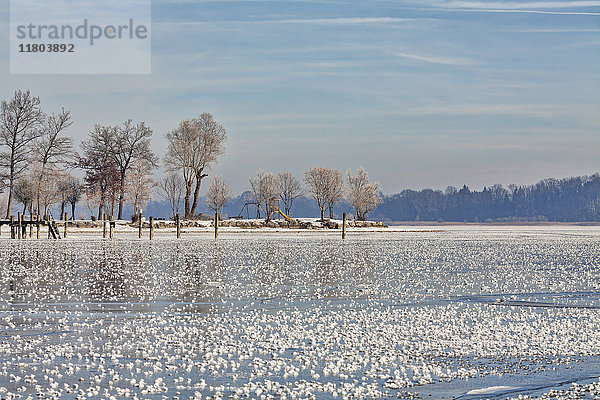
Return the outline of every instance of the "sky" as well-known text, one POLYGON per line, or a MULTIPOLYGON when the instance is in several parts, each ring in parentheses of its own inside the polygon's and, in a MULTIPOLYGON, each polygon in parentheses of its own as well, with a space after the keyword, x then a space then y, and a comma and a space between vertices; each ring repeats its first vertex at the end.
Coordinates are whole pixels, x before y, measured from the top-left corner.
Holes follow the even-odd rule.
POLYGON ((227 131, 226 153, 210 173, 223 176, 238 193, 248 188, 248 179, 259 169, 277 172, 287 170, 299 176, 314 165, 343 170, 364 167, 388 195, 403 190, 467 185, 475 189, 494 184, 530 184, 544 178, 591 174, 600 170, 600 1, 446 1, 440 0, 382 1, 212 1, 152 0, 152 73, 148 75, 11 75, 9 71, 9 0, 0 0, 0 98, 8 99, 16 89, 31 89, 47 112, 70 109, 75 123, 67 132, 81 143, 95 124, 117 125, 128 119, 146 122, 153 130, 153 150, 162 158, 166 147, 165 135, 182 121, 208 111, 227 131))

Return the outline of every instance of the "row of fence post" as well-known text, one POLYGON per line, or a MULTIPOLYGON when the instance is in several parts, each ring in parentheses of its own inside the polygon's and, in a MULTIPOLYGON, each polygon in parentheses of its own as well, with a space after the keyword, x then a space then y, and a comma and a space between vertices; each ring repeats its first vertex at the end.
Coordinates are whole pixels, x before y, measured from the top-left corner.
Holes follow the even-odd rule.
MULTIPOLYGON (((11 231, 11 238, 23 239, 27 233, 22 214, 19 211, 16 225, 14 217, 12 215, 10 221, 11 231)), ((108 218, 107 214, 103 214, 103 239, 108 237, 113 240, 114 234, 115 222, 112 217, 108 218)), ((140 211, 138 215, 138 236, 141 240, 143 236, 143 213, 140 211)), ((181 238, 181 225, 180 216, 178 213, 175 218, 176 228, 176 237, 181 238)), ((150 240, 154 240, 154 217, 149 217, 149 236, 150 240)), ((215 213, 214 222, 214 237, 218 240, 219 217, 218 213, 215 213)), ((342 235, 342 239, 346 239, 346 232, 347 220, 346 213, 343 213, 342 235)), ((65 213, 64 234, 64 239, 68 234, 68 213, 65 213)), ((36 221, 37 235, 37 239, 40 239, 40 230, 41 220, 39 214, 36 221)), ((51 234, 51 229, 50 225, 52 221, 48 219, 48 239, 51 234)), ((32 236, 33 223, 31 221, 30 226, 30 232, 29 237, 32 236)))
MULTIPOLYGON (((138 221, 138 238, 143 238, 143 214, 140 210, 137 217, 138 221)), ((214 223, 214 235, 215 239, 218 239, 219 231, 219 214, 215 212, 214 223)), ((176 214, 175 220, 176 226, 176 234, 177 238, 181 238, 181 230, 180 215, 176 214)), ((149 224, 150 240, 154 240, 154 217, 149 217, 149 224)), ((342 239, 346 239, 346 234, 347 218, 346 213, 343 213, 342 235, 342 239)), ((111 239, 112 237, 112 230, 111 232, 111 239)))
MULTIPOLYGON (((143 238, 143 214, 140 210, 137 217, 138 223, 138 236, 140 239, 143 238)), ((176 237, 179 239, 181 236, 181 228, 180 215, 176 214, 175 220, 176 226, 176 237)), ((149 219, 149 239, 152 240, 154 239, 154 217, 151 216, 149 219)))
MULTIPOLYGON (((27 225, 29 225, 29 237, 33 237, 33 227, 34 223, 33 216, 30 215, 29 224, 24 223, 27 221, 24 215, 20 212, 18 212, 16 221, 14 215, 10 215, 10 223, 11 239, 22 239, 27 238, 27 225)), ((37 229, 36 236, 38 240, 40 237, 40 233, 41 219, 39 215, 36 217, 35 224, 37 229)))

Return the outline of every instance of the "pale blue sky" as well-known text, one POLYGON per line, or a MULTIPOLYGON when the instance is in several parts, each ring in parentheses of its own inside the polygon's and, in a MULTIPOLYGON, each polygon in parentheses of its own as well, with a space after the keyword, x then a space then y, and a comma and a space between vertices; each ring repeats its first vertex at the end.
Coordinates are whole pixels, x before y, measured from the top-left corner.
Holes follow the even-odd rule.
POLYGON ((153 74, 148 76, 9 76, 8 0, 0 0, 0 97, 7 99, 16 88, 28 88, 41 97, 45 110, 70 109, 76 122, 69 132, 81 141, 95 123, 116 124, 126 119, 143 120, 155 130, 154 149, 162 157, 165 146, 164 134, 180 121, 209 111, 228 131, 227 153, 214 169, 240 191, 247 187, 247 179, 259 168, 276 171, 287 169, 298 175, 315 165, 344 169, 364 166, 388 193, 414 188, 470 185, 475 188, 496 183, 530 184, 542 178, 594 173, 600 169, 600 1, 447 1, 437 0, 403 1, 153 1, 153 74))

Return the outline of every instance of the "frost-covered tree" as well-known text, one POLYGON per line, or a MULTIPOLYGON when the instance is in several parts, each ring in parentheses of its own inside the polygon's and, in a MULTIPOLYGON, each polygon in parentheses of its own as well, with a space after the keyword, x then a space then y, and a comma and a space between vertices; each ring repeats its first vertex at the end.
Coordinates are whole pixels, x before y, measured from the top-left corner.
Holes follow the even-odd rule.
POLYGON ((150 147, 150 141, 153 131, 142 122, 134 124, 132 120, 126 120, 122 126, 117 127, 114 131, 114 137, 110 143, 113 160, 119 175, 118 214, 118 219, 122 219, 123 209, 126 194, 127 178, 134 167, 135 163, 141 160, 149 170, 157 165, 158 160, 156 156, 152 151, 150 147))
POLYGON ((25 91, 16 90, 13 98, 7 101, 3 100, 0 104, 0 149, 0 181, 8 187, 8 194, 6 215, 8 219, 11 213, 14 191, 14 186, 17 179, 25 173, 29 165, 30 157, 30 147, 33 141, 43 134, 42 125, 44 115, 41 109, 39 97, 32 96, 29 90, 25 91))
POLYGON ((140 208, 145 208, 146 206, 152 198, 152 189, 155 184, 151 176, 152 165, 146 159, 136 159, 133 164, 132 167, 127 176, 126 183, 126 192, 128 200, 132 202, 134 211, 134 213, 139 212, 140 208))
POLYGON ((208 189, 205 202, 208 207, 217 213, 221 216, 222 214, 224 205, 228 202, 234 197, 234 193, 232 188, 226 183, 222 177, 218 176, 214 176, 211 180, 208 189))
POLYGON ((112 153, 112 149, 114 138, 116 134, 117 127, 96 125, 90 133, 89 139, 83 142, 81 146, 84 152, 82 157, 79 158, 79 166, 86 171, 85 179, 86 187, 86 191, 90 197, 98 199, 98 218, 101 219, 103 212, 109 212, 112 216, 115 200, 119 197, 121 190, 120 179, 121 175, 112 153))
POLYGON ((296 178, 288 171, 285 171, 278 174, 280 195, 284 207, 285 213, 289 217, 291 217, 291 210, 294 200, 299 197, 302 196, 303 192, 300 181, 296 178))
POLYGON ((185 198, 184 202, 185 218, 193 218, 196 213, 202 179, 208 176, 206 172, 224 152, 224 145, 226 138, 226 130, 214 120, 210 113, 202 113, 199 118, 181 121, 178 127, 166 136, 169 143, 164 162, 168 171, 181 174, 185 184, 185 198))
MULTIPOLYGON (((80 166, 87 171, 86 179, 87 185, 93 184, 99 192, 100 203, 109 206, 111 215, 113 215, 115 204, 118 200, 118 209, 117 218, 121 220, 125 198, 127 176, 136 160, 145 160, 151 168, 156 166, 157 159, 150 147, 150 139, 152 135, 152 130, 146 126, 144 122, 135 124, 129 119, 121 126, 106 126, 96 125, 88 140, 81 143, 85 154, 80 160, 80 166)), ((98 215, 101 216, 101 208, 98 215)))
POLYGON ((264 211, 266 215, 266 220, 269 221, 271 217, 276 210, 274 200, 279 198, 280 190, 280 186, 278 177, 273 172, 257 171, 257 175, 249 180, 255 203, 259 205, 257 206, 264 211))
MULTIPOLYGON (((33 159, 38 162, 40 166, 39 175, 36 180, 40 182, 45 178, 44 176, 48 168, 58 169, 73 160, 75 154, 73 148, 73 138, 61 134, 74 123, 71 120, 70 112, 63 109, 58 115, 52 114, 45 117, 42 126, 42 134, 37 140, 33 142, 33 159)), ((36 193, 37 208, 40 209, 40 194, 36 193)))
POLYGON ((327 206, 328 194, 328 169, 321 167, 314 167, 304 173, 304 181, 307 186, 308 193, 316 200, 321 213, 321 221, 324 221, 324 214, 327 206))
POLYGON ((324 221, 325 210, 329 209, 329 215, 332 219, 334 206, 342 200, 344 195, 344 182, 342 174, 339 170, 323 168, 324 167, 315 167, 305 172, 304 178, 308 191, 317 202, 321 213, 321 220, 324 221))
POLYGON ((168 200, 172 211, 173 219, 175 219, 176 215, 180 213, 180 209, 182 205, 185 191, 185 183, 181 176, 173 172, 166 175, 158 184, 160 196, 168 200))
POLYGON ((77 178, 69 174, 65 174, 67 175, 62 176, 58 184, 59 193, 61 210, 60 219, 64 219, 65 209, 66 205, 71 205, 71 216, 73 220, 75 217, 75 208, 76 204, 82 196, 83 192, 83 188, 81 184, 77 178))
POLYGON ((34 214, 33 213, 33 204, 36 198, 36 189, 38 185, 36 181, 29 175, 22 175, 16 182, 14 186, 14 199, 19 203, 23 205, 23 210, 22 212, 24 216, 29 208, 30 215, 34 214))
POLYGON ((347 170, 348 188, 348 200, 355 209, 356 219, 361 220, 365 220, 367 214, 376 209, 383 201, 379 192, 379 183, 377 182, 370 183, 367 172, 364 168, 360 167, 354 175, 351 170, 347 170))
MULTIPOLYGON (((40 204, 41 208, 39 212, 46 219, 48 215, 50 208, 61 201, 60 187, 59 184, 64 177, 64 172, 54 167, 48 167, 42 178, 39 182, 39 186, 37 192, 39 194, 40 204)), ((37 176, 40 176, 41 166, 38 164, 37 176)))
POLYGON ((327 176, 326 197, 327 207, 329 211, 329 216, 332 220, 334 217, 334 206, 343 200, 344 196, 344 179, 342 174, 339 170, 331 169, 327 171, 327 176))
POLYGON ((66 189, 67 187, 67 198, 66 196, 67 201, 71 206, 71 218, 74 219, 76 218, 76 204, 80 201, 84 194, 84 187, 78 179, 72 176, 71 175, 67 181, 66 189))

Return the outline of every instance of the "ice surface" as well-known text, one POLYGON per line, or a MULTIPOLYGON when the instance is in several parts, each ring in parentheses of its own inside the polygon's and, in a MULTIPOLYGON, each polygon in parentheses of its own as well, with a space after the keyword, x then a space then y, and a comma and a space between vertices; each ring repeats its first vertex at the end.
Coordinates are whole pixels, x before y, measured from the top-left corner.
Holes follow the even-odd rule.
POLYGON ((493 386, 489 387, 480 389, 474 389, 467 392, 467 395, 479 395, 492 394, 500 392, 504 392, 512 390, 518 389, 518 387, 506 386, 493 386))
POLYGON ((555 389, 569 389, 572 381, 591 385, 600 375, 600 273, 600 232, 596 227, 490 228, 444 227, 442 232, 353 233, 343 243, 338 235, 324 233, 264 234, 223 234, 218 242, 204 234, 151 241, 122 236, 113 242, 89 237, 65 241, 0 241, 0 397, 90 397, 189 398, 340 398, 429 397, 505 398, 520 395, 540 395, 555 389), (496 392, 477 392, 495 387, 496 392))

